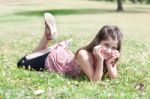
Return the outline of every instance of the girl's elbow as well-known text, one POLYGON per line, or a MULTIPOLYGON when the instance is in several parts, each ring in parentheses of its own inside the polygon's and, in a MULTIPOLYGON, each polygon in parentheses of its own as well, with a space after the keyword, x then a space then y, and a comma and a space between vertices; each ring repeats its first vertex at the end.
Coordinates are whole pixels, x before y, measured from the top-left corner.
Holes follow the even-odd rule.
POLYGON ((97 78, 93 78, 92 81, 94 82, 101 81, 101 77, 97 78))
POLYGON ((93 76, 92 79, 93 82, 100 81, 101 81, 102 77, 102 73, 100 76, 93 76))
POLYGON ((93 82, 100 81, 101 81, 103 74, 104 73, 96 74, 90 73, 92 74, 87 75, 88 79, 93 82))

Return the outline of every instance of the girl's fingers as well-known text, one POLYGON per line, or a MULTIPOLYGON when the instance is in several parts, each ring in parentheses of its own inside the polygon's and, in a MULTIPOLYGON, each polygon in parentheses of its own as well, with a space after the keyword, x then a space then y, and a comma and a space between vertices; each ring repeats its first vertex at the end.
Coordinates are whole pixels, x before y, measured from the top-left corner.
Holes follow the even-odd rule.
POLYGON ((116 60, 117 56, 116 55, 112 55, 114 59, 115 58, 116 60))
POLYGON ((99 45, 95 46, 98 48, 102 48, 104 46, 99 45))
POLYGON ((120 52, 119 54, 118 50, 116 50, 112 52, 112 55, 115 55, 117 59, 118 58, 120 57, 120 52))
POLYGON ((101 45, 97 45, 95 48, 96 52, 99 52, 103 47, 101 45))
POLYGON ((102 52, 100 51, 104 52, 104 47, 100 46, 99 48, 99 52, 102 52))
POLYGON ((118 59, 120 57, 120 53, 117 52, 115 55, 117 56, 118 59))
POLYGON ((116 54, 114 54, 112 55, 114 59, 119 58, 116 54))
POLYGON ((108 59, 107 60, 107 61, 112 62, 116 61, 114 60, 116 59, 112 57, 108 59))

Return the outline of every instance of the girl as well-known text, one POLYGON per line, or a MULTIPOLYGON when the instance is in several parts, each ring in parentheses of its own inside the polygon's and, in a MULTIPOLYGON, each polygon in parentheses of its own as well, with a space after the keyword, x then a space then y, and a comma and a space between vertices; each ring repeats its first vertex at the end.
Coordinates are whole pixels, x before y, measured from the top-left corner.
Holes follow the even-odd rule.
POLYGON ((118 74, 117 73, 117 68, 116 64, 119 58, 120 54, 121 46, 122 34, 117 26, 111 26, 107 25, 102 27, 102 28, 95 37, 91 43, 77 50, 75 54, 72 53, 69 49, 70 40, 66 40, 54 45, 50 47, 48 47, 48 43, 49 41, 57 38, 57 34, 56 23, 55 19, 53 15, 49 13, 45 13, 44 15, 45 21, 45 32, 43 38, 35 49, 32 54, 27 55, 20 59, 17 65, 19 68, 25 66, 26 69, 30 68, 39 71, 47 70, 51 72, 56 72, 71 75, 69 76, 77 77, 84 74, 87 76, 90 81, 96 81, 101 80, 102 76, 106 74, 107 73, 110 78, 116 78, 118 74))

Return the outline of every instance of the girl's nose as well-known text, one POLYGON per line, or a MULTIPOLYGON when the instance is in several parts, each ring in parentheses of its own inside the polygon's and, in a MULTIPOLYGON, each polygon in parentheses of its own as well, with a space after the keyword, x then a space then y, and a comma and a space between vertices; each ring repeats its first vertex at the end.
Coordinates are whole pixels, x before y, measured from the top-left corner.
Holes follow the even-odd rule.
POLYGON ((109 53, 111 53, 111 48, 108 48, 106 51, 109 53))

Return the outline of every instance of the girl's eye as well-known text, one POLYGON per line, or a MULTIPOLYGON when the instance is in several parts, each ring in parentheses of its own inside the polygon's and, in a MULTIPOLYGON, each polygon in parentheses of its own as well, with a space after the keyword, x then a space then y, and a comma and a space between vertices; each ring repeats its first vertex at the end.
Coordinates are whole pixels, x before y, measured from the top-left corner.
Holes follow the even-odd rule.
POLYGON ((106 48, 107 47, 109 47, 111 46, 107 43, 105 43, 106 48))
POLYGON ((114 50, 116 50, 116 48, 114 47, 111 48, 114 50))

